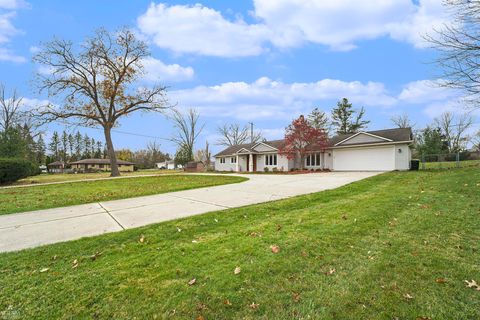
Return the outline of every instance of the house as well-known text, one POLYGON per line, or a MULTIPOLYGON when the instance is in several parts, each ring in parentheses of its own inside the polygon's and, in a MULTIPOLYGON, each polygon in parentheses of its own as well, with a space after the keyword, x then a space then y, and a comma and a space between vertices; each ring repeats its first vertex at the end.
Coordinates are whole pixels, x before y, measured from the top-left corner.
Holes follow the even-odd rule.
MULTIPOLYGON (((72 170, 78 172, 101 171, 110 171, 110 159, 84 159, 82 160, 76 161, 69 164, 72 170)), ((117 160, 119 171, 124 172, 130 172, 134 171, 134 163, 126 161, 121 160, 117 160)))
POLYGON ((175 162, 172 160, 167 160, 169 161, 160 162, 155 164, 158 169, 161 169, 172 170, 176 169, 175 162))
POLYGON ((64 162, 60 161, 57 161, 47 164, 47 169, 49 173, 63 173, 66 167, 64 162))
POLYGON ((186 172, 204 172, 206 168, 205 164, 203 162, 199 161, 193 161, 189 162, 185 165, 184 170, 186 172))
MULTIPOLYGON (((329 147, 321 149, 313 147, 305 158, 304 169, 316 169, 340 171, 379 171, 408 170, 410 166, 411 154, 410 146, 413 142, 413 135, 410 128, 391 129, 338 135, 329 139, 329 147)), ((284 155, 278 153, 284 144, 284 140, 276 140, 231 146, 215 155, 215 170, 220 171, 248 172, 263 171, 287 171, 301 167, 299 157, 289 159, 284 155)))

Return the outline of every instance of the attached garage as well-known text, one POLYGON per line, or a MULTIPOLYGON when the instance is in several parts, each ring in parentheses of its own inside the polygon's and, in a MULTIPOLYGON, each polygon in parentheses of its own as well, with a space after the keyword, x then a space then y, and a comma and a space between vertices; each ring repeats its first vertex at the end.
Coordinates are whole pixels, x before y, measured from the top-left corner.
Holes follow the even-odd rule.
POLYGON ((395 148, 392 144, 387 146, 368 147, 358 148, 353 148, 337 149, 333 150, 333 170, 338 171, 388 171, 395 170, 395 148))

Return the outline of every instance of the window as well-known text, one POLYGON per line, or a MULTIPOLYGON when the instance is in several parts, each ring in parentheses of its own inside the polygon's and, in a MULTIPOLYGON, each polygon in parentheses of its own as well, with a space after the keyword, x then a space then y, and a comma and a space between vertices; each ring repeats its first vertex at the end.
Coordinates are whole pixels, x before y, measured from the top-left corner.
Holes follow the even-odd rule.
POLYGON ((315 154, 311 154, 307 155, 305 160, 306 166, 312 166, 310 167, 318 166, 316 167, 321 166, 321 154, 319 153, 313 153, 315 154))
POLYGON ((231 157, 230 161, 232 164, 237 162, 237 158, 235 157, 231 157))
POLYGON ((275 154, 271 155, 266 155, 265 158, 265 165, 268 166, 276 166, 277 164, 277 155, 275 154))
POLYGON ((225 164, 225 158, 220 158, 220 162, 221 164, 225 164))

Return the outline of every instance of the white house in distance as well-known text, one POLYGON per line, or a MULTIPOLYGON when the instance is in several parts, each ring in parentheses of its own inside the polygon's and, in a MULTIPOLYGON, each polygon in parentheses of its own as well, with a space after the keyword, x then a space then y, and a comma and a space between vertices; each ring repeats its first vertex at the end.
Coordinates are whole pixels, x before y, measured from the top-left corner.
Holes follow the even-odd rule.
MULTIPOLYGON (((411 158, 410 146, 413 142, 413 136, 410 128, 398 128, 338 135, 329 139, 329 147, 322 149, 313 148, 305 158, 304 169, 316 169, 339 171, 380 171, 409 170, 411 158)), ((215 170, 220 171, 247 172, 264 171, 266 167, 270 171, 288 171, 295 168, 300 168, 299 158, 289 160, 286 156, 278 154, 279 150, 284 145, 284 140, 274 140, 255 143, 238 145, 229 147, 215 155, 215 170)))
POLYGON ((175 164, 174 160, 167 160, 169 161, 160 162, 155 164, 158 169, 160 169, 173 170, 178 168, 181 169, 182 167, 181 165, 175 166, 175 164))

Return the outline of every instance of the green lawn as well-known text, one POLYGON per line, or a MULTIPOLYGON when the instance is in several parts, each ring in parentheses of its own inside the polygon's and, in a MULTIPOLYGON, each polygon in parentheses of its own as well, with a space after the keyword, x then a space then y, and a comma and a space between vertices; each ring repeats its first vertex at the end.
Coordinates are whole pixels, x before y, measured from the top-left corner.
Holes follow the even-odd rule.
MULTIPOLYGON (((71 181, 86 180, 106 178, 110 177, 110 172, 99 172, 97 173, 83 173, 69 174, 65 173, 61 174, 42 174, 35 176, 25 178, 13 183, 12 185, 27 185, 45 183, 60 182, 71 181)), ((169 174, 175 174, 183 171, 177 170, 167 170, 147 169, 145 170, 140 170, 132 172, 123 172, 121 175, 122 177, 131 176, 156 175, 169 174)))
POLYGON ((476 167, 456 170, 388 173, 333 190, 270 203, 217 212, 101 236, 0 255, 0 316, 10 319, 156 319, 474 319, 480 319, 480 291, 466 287, 464 280, 476 280, 480 285, 480 171, 476 167), (281 248, 277 254, 271 251, 272 244, 281 248), (233 274, 236 267, 241 267, 240 274, 233 274), (187 283, 196 278, 194 285, 187 283))
MULTIPOLYGON (((456 168, 458 164, 454 161, 444 161, 442 162, 426 162, 425 165, 426 169, 443 169, 456 168)), ((465 160, 459 162, 459 166, 463 168, 468 167, 480 167, 480 160, 465 160)), ((423 169, 422 164, 421 162, 420 165, 420 169, 423 169)))
POLYGON ((165 176, 145 177, 140 177, 124 179, 118 179, 95 181, 86 181, 70 183, 49 185, 0 189, 0 215, 5 214, 73 205, 140 196, 149 195, 195 188, 240 182, 247 180, 241 177, 202 175, 163 175, 165 176))

